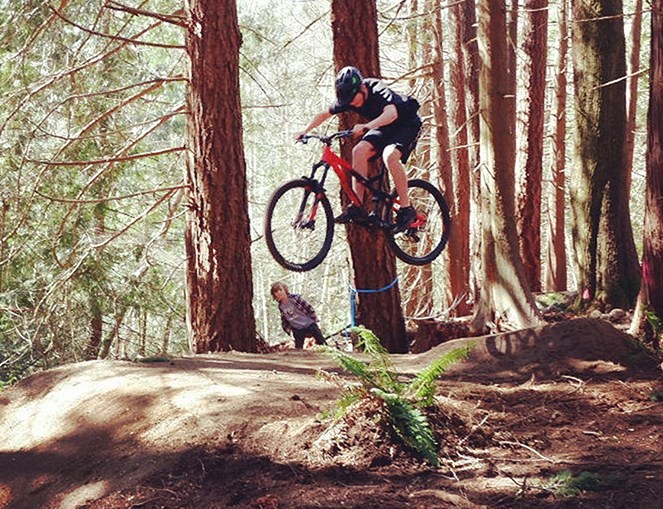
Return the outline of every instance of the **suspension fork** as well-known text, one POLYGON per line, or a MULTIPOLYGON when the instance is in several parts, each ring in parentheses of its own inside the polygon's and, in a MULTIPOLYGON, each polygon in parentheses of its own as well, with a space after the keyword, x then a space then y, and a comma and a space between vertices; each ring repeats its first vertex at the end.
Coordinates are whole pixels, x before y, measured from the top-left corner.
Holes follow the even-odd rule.
MULTIPOLYGON (((310 177, 304 177, 305 180, 309 182, 310 186, 305 191, 293 224, 301 228, 314 228, 314 223, 320 201, 320 197, 325 194, 323 186, 321 182, 313 178, 318 167, 327 165, 325 163, 321 162, 314 165, 310 177), (315 196, 313 205, 307 217, 304 217, 305 207, 312 192, 315 196)), ((326 166, 322 177, 322 181, 326 178, 328 166, 326 166)))

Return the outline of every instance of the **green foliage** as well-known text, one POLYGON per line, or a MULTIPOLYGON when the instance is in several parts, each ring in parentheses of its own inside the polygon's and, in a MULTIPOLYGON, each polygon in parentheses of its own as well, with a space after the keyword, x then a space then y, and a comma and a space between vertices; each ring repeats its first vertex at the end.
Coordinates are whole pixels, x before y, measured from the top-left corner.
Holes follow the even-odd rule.
POLYGON ((663 319, 656 314, 649 306, 644 312, 645 318, 647 322, 652 329, 654 335, 660 340, 663 336, 663 319))
POLYGON ((427 418, 422 411, 400 395, 385 392, 377 388, 373 388, 369 391, 381 398, 386 404, 393 428, 401 439, 424 458, 428 463, 434 466, 438 466, 439 464, 437 453, 438 445, 427 418))
POLYGON ((571 311, 574 305, 574 301, 576 297, 576 292, 548 292, 546 293, 536 294, 535 298, 537 305, 541 310, 551 312, 560 312, 562 313, 571 311))
POLYGON ((649 401, 656 402, 663 402, 663 395, 660 391, 654 390, 649 393, 647 398, 649 401))
POLYGON ((450 366, 467 358, 472 348, 473 347, 465 347, 452 350, 446 354, 432 361, 430 365, 420 372, 410 384, 410 390, 414 399, 422 402, 423 405, 427 405, 432 404, 435 392, 435 381, 444 374, 450 366))
MULTIPOLYGON (((0 391, 11 386, 17 382, 22 378, 23 373, 18 364, 15 363, 8 365, 7 369, 0 368, 0 391)), ((3 359, 3 363, 5 362, 3 359)))
MULTIPOLYGON (((186 74, 183 49, 130 45, 104 37, 93 36, 81 27, 129 38, 143 31, 144 41, 182 45, 184 30, 168 23, 156 23, 151 18, 105 8, 103 2, 74 0, 58 7, 73 24, 64 21, 44 2, 13 2, 1 15, 7 21, 0 56, 4 64, 0 73, 0 98, 5 106, 0 113, 0 260, 0 307, 4 321, 0 326, 0 380, 5 382, 26 376, 35 370, 84 359, 92 336, 101 328, 102 340, 117 345, 122 338, 129 356, 138 351, 158 353, 166 343, 172 352, 187 348, 184 319, 182 245, 184 222, 176 192, 153 192, 181 184, 184 161, 176 151, 159 156, 127 160, 123 156, 155 152, 183 144, 185 83, 176 76, 186 74)), ((182 5, 168 0, 156 0, 152 8, 172 13, 182 5)))
POLYGON ((543 488, 552 491, 556 494, 563 497, 574 497, 579 495, 586 491, 603 491, 617 485, 620 481, 619 477, 601 475, 593 472, 583 471, 576 476, 570 470, 566 469, 554 475, 548 482, 543 485, 543 488))
POLYGON ((329 354, 347 371, 357 377, 361 385, 347 389, 337 404, 339 408, 338 416, 343 415, 354 401, 367 397, 378 397, 384 402, 389 422, 395 433, 410 447, 429 463, 434 466, 438 465, 437 453, 438 445, 428 420, 423 410, 434 403, 435 381, 444 374, 449 366, 467 357, 470 348, 455 349, 436 359, 409 382, 401 381, 395 372, 390 356, 373 332, 363 327, 356 327, 350 330, 360 338, 356 346, 371 358, 369 362, 362 361, 332 347, 322 347, 321 350, 329 354))

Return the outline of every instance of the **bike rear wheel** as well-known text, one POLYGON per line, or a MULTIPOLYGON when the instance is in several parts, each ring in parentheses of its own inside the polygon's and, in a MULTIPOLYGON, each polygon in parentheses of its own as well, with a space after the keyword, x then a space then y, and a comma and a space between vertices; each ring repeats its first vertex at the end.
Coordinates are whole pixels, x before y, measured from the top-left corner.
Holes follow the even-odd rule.
POLYGON ((333 237, 334 221, 332 209, 327 196, 318 189, 319 185, 316 181, 298 179, 286 183, 275 191, 269 201, 265 218, 265 237, 269 251, 277 262, 287 269, 299 272, 307 271, 316 267, 324 260, 330 249, 333 237))
MULTIPOLYGON (((408 180, 408 193, 411 203, 417 211, 417 218, 406 231, 395 235, 389 231, 387 235, 388 242, 395 255, 404 262, 411 265, 424 265, 430 263, 437 258, 446 246, 451 230, 451 221, 449 209, 440 191, 427 181, 418 179, 408 180)), ((395 222, 396 211, 393 207, 389 212, 389 222, 395 222)))

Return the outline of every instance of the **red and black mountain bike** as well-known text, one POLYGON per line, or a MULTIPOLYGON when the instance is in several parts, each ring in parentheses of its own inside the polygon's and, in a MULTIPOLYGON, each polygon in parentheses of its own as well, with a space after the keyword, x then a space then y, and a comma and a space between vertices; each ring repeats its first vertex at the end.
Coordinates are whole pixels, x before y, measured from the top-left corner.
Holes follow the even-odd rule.
POLYGON ((425 265, 437 258, 445 247, 449 238, 451 223, 448 207, 440 191, 429 182, 419 179, 408 180, 408 192, 410 200, 418 215, 403 233, 393 234, 396 213, 400 207, 397 193, 383 191, 383 185, 386 169, 383 163, 378 175, 367 179, 352 169, 351 165, 330 148, 335 139, 351 136, 352 130, 335 132, 329 136, 305 135, 299 140, 305 144, 312 139, 320 141, 323 145, 322 159, 313 165, 309 176, 287 182, 277 189, 270 198, 265 217, 265 235, 268 248, 275 260, 284 267, 293 271, 308 271, 318 266, 326 257, 331 247, 334 229, 334 214, 324 186, 330 167, 337 174, 342 188, 355 206, 362 206, 352 187, 352 177, 357 179, 371 198, 371 204, 365 221, 354 223, 360 226, 384 231, 389 245, 397 257, 404 262, 413 265, 425 265))

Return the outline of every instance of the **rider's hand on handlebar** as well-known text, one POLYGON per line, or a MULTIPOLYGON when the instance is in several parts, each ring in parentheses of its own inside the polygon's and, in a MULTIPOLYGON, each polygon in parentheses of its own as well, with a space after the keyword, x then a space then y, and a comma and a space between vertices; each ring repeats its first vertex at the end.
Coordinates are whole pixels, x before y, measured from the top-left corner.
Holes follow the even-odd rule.
POLYGON ((365 124, 357 124, 352 128, 353 134, 353 136, 356 137, 362 136, 371 129, 365 124))

